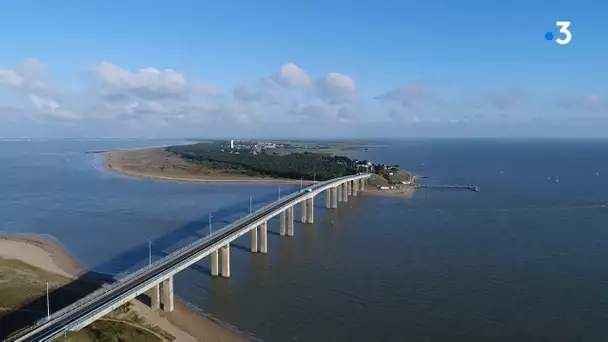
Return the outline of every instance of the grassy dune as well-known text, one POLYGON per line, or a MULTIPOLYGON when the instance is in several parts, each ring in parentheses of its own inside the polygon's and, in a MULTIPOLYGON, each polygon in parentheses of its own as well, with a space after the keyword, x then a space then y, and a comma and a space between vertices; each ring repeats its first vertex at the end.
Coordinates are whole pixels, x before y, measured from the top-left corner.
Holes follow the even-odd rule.
MULTIPOLYGON (((18 260, 0 258, 0 341, 24 329, 34 321, 46 315, 46 300, 39 300, 46 297, 46 284, 49 283, 50 301, 51 310, 56 310, 67 303, 74 301, 90 292, 96 287, 92 284, 79 283, 65 277, 51 273, 18 260)), ((111 313, 104 319, 95 322, 81 331, 75 332, 68 332, 65 337, 61 337, 58 341, 86 342, 119 341, 131 341, 136 342, 174 340, 173 336, 156 327, 146 326, 142 319, 130 309, 130 305, 126 305, 111 313)))

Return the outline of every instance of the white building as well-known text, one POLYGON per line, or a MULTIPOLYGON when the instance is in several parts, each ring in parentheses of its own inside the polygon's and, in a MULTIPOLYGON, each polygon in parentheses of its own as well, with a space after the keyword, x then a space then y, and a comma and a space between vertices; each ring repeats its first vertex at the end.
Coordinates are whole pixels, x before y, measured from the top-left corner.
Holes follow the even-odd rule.
POLYGON ((230 148, 233 149, 234 147, 234 140, 231 140, 230 143, 230 148))

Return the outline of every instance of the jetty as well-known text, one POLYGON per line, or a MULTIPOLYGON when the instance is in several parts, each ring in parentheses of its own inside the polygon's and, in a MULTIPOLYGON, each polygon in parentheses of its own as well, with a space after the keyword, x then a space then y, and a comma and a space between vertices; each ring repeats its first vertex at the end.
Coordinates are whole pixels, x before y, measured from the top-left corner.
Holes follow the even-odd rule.
POLYGON ((463 189, 472 191, 477 192, 479 191, 479 187, 475 185, 416 185, 416 188, 426 188, 447 189, 463 189))

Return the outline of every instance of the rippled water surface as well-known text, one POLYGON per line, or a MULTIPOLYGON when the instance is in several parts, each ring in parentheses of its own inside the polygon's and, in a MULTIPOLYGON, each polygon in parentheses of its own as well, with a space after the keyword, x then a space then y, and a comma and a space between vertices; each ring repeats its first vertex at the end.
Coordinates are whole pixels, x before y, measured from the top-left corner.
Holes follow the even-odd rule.
MULTIPOLYGON (((296 237, 278 237, 278 222, 270 222, 268 255, 251 255, 247 235, 232 245, 232 278, 210 279, 206 260, 178 275, 175 285, 178 296, 215 316, 268 341, 536 341, 604 340, 608 338, 608 268, 604 267, 608 258, 608 142, 588 141, 530 141, 431 140, 425 141, 393 142, 369 151, 350 152, 351 156, 398 164, 428 177, 424 182, 447 184, 478 184, 481 192, 422 189, 412 199, 367 196, 352 198, 336 211, 325 212, 322 197, 317 200, 315 224, 302 227, 296 222, 296 237)), ((192 185, 133 179, 103 172, 99 157, 82 153, 89 150, 165 145, 180 141, 87 141, 51 140, 47 141, 0 141, 0 230, 51 234, 61 241, 85 266, 103 272, 118 273, 147 263, 149 238, 152 242, 154 258, 160 258, 168 252, 208 233, 208 214, 211 213, 213 230, 247 213, 251 195, 257 208, 278 198, 277 185, 192 185)), ((282 186, 282 194, 297 190, 298 186, 282 186)))

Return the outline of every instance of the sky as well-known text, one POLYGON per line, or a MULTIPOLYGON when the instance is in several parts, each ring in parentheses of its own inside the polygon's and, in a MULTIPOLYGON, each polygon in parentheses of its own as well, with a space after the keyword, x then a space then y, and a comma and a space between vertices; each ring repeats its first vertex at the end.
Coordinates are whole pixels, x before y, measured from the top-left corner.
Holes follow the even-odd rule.
POLYGON ((3 2, 0 14, 0 138, 28 137, 33 138, 160 138, 171 137, 238 138, 341 138, 360 139, 427 137, 608 137, 608 40, 604 18, 608 3, 600 1, 487 1, 445 1, 247 0, 237 1, 171 0, 87 1, 73 0, 41 1, 25 0, 3 2), (572 39, 566 46, 545 39, 546 31, 563 38, 555 22, 569 20, 572 39))

